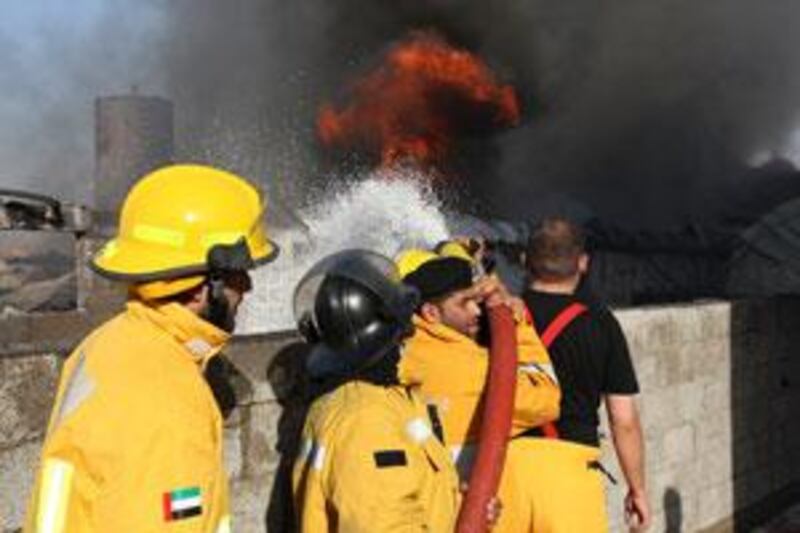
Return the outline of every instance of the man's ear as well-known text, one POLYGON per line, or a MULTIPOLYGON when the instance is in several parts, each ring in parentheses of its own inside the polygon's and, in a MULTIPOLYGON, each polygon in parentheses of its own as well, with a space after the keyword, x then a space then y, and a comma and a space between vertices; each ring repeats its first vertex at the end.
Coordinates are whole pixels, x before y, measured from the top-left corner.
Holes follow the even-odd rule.
POLYGON ((428 302, 424 302, 419 309, 418 313, 426 322, 433 323, 437 323, 441 322, 441 314, 439 308, 435 304, 428 302))
POLYGON ((582 253, 578 259, 578 265, 579 273, 583 275, 588 272, 589 264, 590 260, 588 254, 582 253))
POLYGON ((184 305, 194 312, 198 314, 205 308, 208 303, 209 297, 209 285, 205 282, 189 290, 184 305))

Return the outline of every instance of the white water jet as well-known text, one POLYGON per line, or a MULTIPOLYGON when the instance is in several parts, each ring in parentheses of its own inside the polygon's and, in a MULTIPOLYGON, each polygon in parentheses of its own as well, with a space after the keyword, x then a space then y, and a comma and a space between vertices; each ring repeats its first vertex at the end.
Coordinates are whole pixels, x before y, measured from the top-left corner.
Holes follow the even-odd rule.
POLYGON ((295 325, 292 313, 292 297, 294 289, 301 276, 319 259, 331 253, 348 248, 365 248, 393 257, 401 250, 410 247, 431 246, 448 237, 449 231, 440 203, 426 183, 427 178, 411 170, 374 172, 367 179, 328 193, 331 198, 297 213, 305 225, 270 233, 281 249, 277 260, 253 272, 254 291, 244 300, 237 326, 238 334, 254 334, 292 329, 295 325))

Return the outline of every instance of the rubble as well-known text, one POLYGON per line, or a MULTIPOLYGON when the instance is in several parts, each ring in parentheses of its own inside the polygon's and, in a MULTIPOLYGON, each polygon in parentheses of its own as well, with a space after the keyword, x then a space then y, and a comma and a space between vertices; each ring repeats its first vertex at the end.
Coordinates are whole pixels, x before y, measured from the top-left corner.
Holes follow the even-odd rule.
POLYGON ((0 295, 0 312, 9 307, 21 312, 63 311, 74 309, 77 303, 77 280, 74 272, 70 272, 54 279, 48 279, 36 282, 23 284, 16 289, 0 295))
POLYGON ((11 308, 19 312, 61 311, 77 308, 77 289, 75 251, 75 241, 71 236, 52 232, 22 231, 0 231, 0 311, 11 308))

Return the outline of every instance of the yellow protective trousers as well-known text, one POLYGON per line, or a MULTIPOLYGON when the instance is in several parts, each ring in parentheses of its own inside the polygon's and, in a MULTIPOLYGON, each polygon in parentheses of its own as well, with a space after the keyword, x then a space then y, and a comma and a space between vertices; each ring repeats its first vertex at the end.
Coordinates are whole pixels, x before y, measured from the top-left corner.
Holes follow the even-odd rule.
POLYGON ((606 533, 608 529, 604 489, 604 474, 590 464, 599 460, 600 452, 598 448, 553 439, 523 437, 510 440, 507 452, 506 466, 498 495, 503 503, 503 511, 499 522, 492 532, 499 533, 606 533))

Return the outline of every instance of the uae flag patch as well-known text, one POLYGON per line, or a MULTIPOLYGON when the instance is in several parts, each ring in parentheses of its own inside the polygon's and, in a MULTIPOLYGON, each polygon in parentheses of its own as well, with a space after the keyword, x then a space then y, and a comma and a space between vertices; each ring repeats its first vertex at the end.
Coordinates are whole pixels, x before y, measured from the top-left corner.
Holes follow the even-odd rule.
POLYGON ((202 514, 202 499, 200 487, 186 487, 167 492, 163 494, 163 514, 165 521, 171 521, 189 518, 195 516, 202 514))

